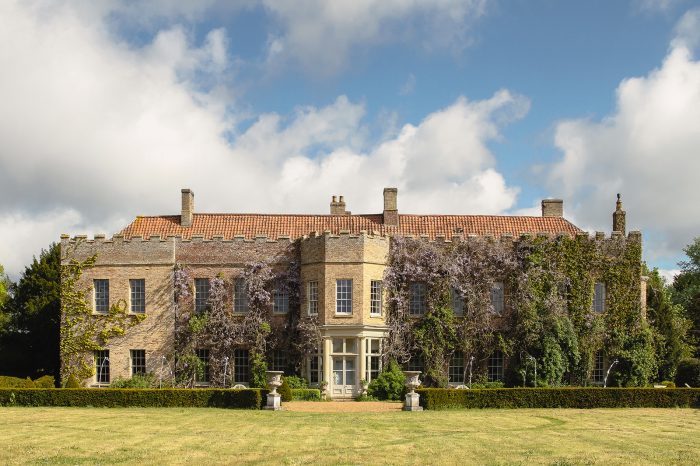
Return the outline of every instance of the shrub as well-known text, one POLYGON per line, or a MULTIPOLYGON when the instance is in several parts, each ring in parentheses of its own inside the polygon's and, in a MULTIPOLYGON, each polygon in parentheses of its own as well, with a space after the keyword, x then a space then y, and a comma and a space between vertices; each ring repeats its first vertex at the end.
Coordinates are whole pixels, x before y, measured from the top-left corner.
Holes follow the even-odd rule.
POLYGON ((34 382, 29 378, 24 379, 16 377, 6 376, 0 376, 0 387, 5 388, 34 388, 35 386, 34 382))
POLYGON ((500 381, 495 381, 491 382, 475 383, 471 385, 471 389, 491 389, 504 388, 504 383, 500 381))
POLYGON ((79 388, 82 386, 81 385, 77 378, 74 374, 71 374, 68 378, 65 385, 65 388, 76 389, 74 388, 79 388))
POLYGON ((396 361, 391 360, 383 372, 381 372, 377 378, 371 381, 368 387, 368 395, 376 398, 380 400, 401 400, 405 394, 405 377, 396 361))
POLYGON ((700 387, 700 359, 694 358, 687 358, 680 361, 675 378, 675 382, 678 387, 683 387, 687 384, 692 387, 700 387))
POLYGON ((663 381, 662 380, 661 385, 663 385, 667 388, 676 388, 676 386, 674 382, 670 381, 663 381))
POLYGON ((305 378, 297 376, 285 376, 284 378, 292 390, 297 389, 303 389, 308 388, 308 384, 305 378))
POLYGON ((258 389, 113 389, 89 389, 85 388, 73 389, 21 389, 0 389, 0 406, 6 406, 11 404, 19 406, 56 406, 131 407, 211 407, 249 409, 260 409, 265 391, 258 389))
POLYGON ((305 401, 321 401, 321 394, 319 389, 299 388, 291 388, 292 400, 305 401))
POLYGON ((135 374, 129 379, 119 377, 114 380, 110 383, 110 388, 116 388, 114 389, 123 388, 141 389, 152 388, 156 388, 156 382, 153 374, 135 374))
POLYGON ((34 384, 36 388, 54 388, 55 386, 55 381, 54 377, 49 375, 46 375, 39 378, 34 381, 34 384))
POLYGON ((283 377, 282 380, 282 385, 278 388, 278 392, 281 396, 281 401, 283 402, 287 402, 292 401, 293 397, 292 396, 292 391, 285 377, 283 377))
POLYGON ((610 408, 635 407, 659 408, 680 407, 700 407, 700 389, 686 389, 664 390, 649 388, 585 388, 524 388, 477 390, 431 389, 418 389, 421 405, 428 409, 435 410, 457 408, 610 408))

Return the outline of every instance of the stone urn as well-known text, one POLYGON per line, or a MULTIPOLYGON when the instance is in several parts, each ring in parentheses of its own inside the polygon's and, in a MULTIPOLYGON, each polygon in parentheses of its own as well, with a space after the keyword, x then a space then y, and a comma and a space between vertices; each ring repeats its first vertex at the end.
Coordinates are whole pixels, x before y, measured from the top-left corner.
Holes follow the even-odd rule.
POLYGON ((405 384, 409 391, 406 395, 405 404, 403 409, 406 411, 422 411, 423 409, 419 403, 419 394, 415 393, 415 389, 421 385, 419 378, 421 371, 404 371, 406 378, 405 384))
POLYGON ((277 389, 282 383, 282 379, 283 371, 266 371, 267 383, 271 390, 267 395, 267 403, 264 409, 271 410, 281 410, 281 395, 277 393, 277 389))

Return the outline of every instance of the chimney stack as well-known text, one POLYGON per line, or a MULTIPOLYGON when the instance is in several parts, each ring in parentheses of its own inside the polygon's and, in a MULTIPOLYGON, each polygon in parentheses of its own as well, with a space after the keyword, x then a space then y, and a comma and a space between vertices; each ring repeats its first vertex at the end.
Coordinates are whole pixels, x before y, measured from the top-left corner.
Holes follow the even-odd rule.
POLYGON ((346 204, 343 196, 339 196, 337 201, 336 196, 332 196, 332 200, 330 204, 330 215, 350 215, 350 212, 346 212, 346 204))
POLYGON ((194 193, 189 189, 181 189, 181 226, 186 227, 191 227, 193 222, 194 202, 194 193))
POLYGON ((563 218, 563 200, 559 199, 543 199, 541 202, 542 213, 542 217, 556 217, 563 218))
POLYGON ((397 205, 397 188, 384 188, 383 194, 384 200, 383 223, 388 226, 398 226, 399 220, 397 205))
POLYGON ((613 215, 613 231, 618 231, 625 237, 626 231, 626 212, 622 209, 621 194, 617 193, 616 209, 613 215))

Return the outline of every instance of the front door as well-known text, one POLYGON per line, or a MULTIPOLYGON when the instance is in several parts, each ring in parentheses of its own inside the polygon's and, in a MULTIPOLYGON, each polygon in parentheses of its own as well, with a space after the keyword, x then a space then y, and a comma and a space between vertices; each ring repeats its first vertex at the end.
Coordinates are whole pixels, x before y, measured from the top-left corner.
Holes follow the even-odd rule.
POLYGON ((333 381, 332 394, 333 398, 348 398, 353 396, 357 382, 356 379, 356 370, 355 368, 356 356, 333 356, 333 381))

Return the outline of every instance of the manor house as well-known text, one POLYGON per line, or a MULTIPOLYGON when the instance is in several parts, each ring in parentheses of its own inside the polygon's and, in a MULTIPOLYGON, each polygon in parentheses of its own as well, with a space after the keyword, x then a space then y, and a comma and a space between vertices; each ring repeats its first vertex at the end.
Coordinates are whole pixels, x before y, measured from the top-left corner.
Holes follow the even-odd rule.
MULTIPOLYGON (((206 312, 212 277, 223 277, 227 288, 225 302, 232 319, 243 319, 250 308, 241 275, 248 264, 265 262, 282 269, 295 260, 298 264, 298 290, 272 288, 270 316, 283 330, 291 312, 315 318, 321 341, 296 369, 314 386, 326 381, 330 398, 349 398, 359 394, 361 380, 370 381, 381 371, 383 342, 387 334, 386 299, 383 284, 391 243, 395 237, 411 237, 437 243, 463 242, 475 237, 488 237, 496 241, 512 242, 522 235, 589 236, 563 217, 563 200, 543 199, 541 216, 447 215, 419 215, 399 213, 396 188, 384 188, 382 213, 354 214, 347 210, 344 196, 332 197, 328 215, 250 214, 212 214, 196 212, 193 191, 184 188, 181 193, 181 210, 178 215, 140 216, 113 237, 60 237, 64 264, 96 255, 95 265, 85 270, 80 280, 95 320, 116 311, 146 318, 125 330, 123 335, 114 335, 101 349, 87 356, 95 375, 82 381, 85 386, 107 386, 116 378, 141 373, 172 375, 177 321, 173 277, 176 267, 187 269, 192 295, 186 305, 193 314, 206 312)), ((222 381, 225 386, 250 384, 251 360, 248 347, 239 347, 227 358, 222 381)), ((617 239, 641 241, 640 232, 632 232, 626 237, 624 212, 618 199, 611 238, 597 232, 590 240, 608 241, 617 239)), ((417 318, 426 312, 424 287, 411 285, 410 314, 417 318)), ((290 371, 289 350, 272 348, 268 355, 268 368, 290 371)), ((450 362, 450 384, 464 384, 466 358, 457 354, 450 362)), ((490 381, 502 378, 505 360, 496 350, 485 363, 490 381)), ((212 380, 207 367, 211 356, 207 346, 195 349, 206 369, 197 383, 221 386, 222 382, 212 380)), ((501 283, 495 283, 491 295, 495 312, 508 306, 508 294, 501 283)), ((595 282, 592 312, 604 312, 606 305, 605 283, 595 282)), ((602 356, 591 377, 602 377, 602 356)), ((637 303, 645 302, 643 286, 638 288, 637 303)), ((463 311, 455 305, 455 316, 463 311)))

